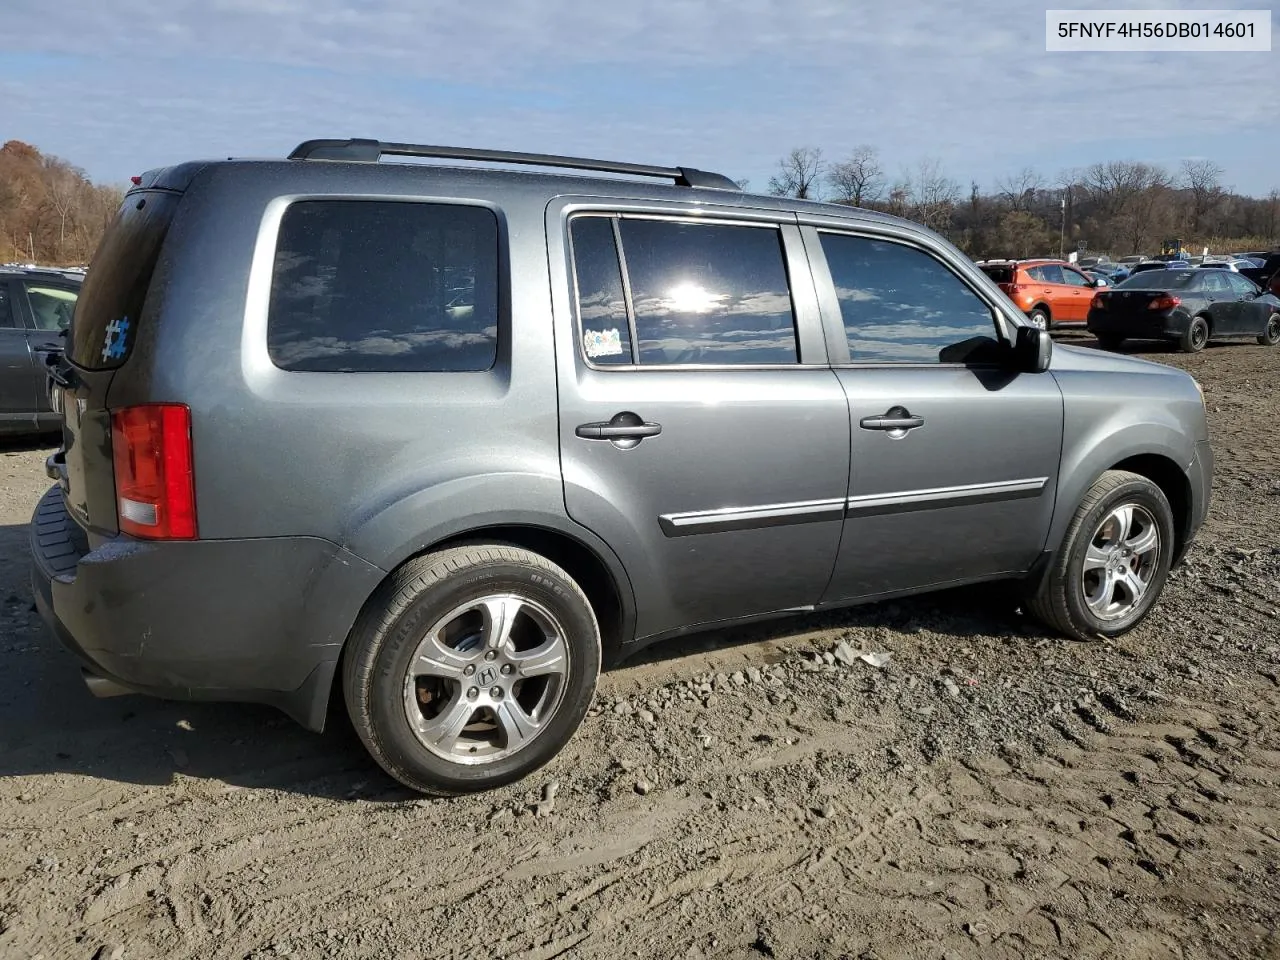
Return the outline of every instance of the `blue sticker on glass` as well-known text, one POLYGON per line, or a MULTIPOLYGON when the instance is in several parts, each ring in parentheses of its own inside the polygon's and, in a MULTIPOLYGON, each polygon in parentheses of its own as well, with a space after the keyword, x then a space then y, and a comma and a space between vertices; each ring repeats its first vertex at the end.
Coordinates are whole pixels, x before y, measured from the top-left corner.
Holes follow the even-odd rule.
POLYGON ((102 353, 103 361, 123 359, 127 351, 127 335, 130 328, 130 320, 126 317, 118 320, 114 320, 107 325, 105 341, 102 353))

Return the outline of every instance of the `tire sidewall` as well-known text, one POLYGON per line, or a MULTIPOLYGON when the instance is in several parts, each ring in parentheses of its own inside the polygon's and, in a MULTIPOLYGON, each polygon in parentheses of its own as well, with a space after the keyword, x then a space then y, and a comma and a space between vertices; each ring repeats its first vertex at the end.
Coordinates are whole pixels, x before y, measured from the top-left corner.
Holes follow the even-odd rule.
POLYGON ((1166 584, 1175 544, 1172 510, 1162 491, 1150 481, 1131 480, 1118 487, 1092 507, 1083 519, 1069 548, 1066 559, 1064 600, 1070 617, 1086 633, 1109 637, 1121 635, 1136 626, 1159 599, 1166 584), (1096 617, 1085 603, 1082 585, 1084 577, 1083 560, 1094 533, 1104 517, 1122 502, 1130 502, 1145 507, 1157 521, 1160 533, 1160 557, 1150 587, 1138 607, 1123 618, 1111 621, 1103 621, 1096 617))
POLYGON ((1190 322, 1183 344, 1187 352, 1198 352, 1204 349, 1210 339, 1211 329, 1207 320, 1202 316, 1195 316, 1190 322), (1201 343, 1196 343, 1195 330, 1201 325, 1204 329, 1204 339, 1201 343))
POLYGON ((590 704, 600 666, 599 630, 592 610, 571 582, 539 569, 503 560, 466 568, 423 589, 385 632, 376 652, 367 690, 370 723, 389 762, 402 771, 427 774, 431 789, 461 793, 493 788, 522 778, 551 760, 576 732, 590 704), (411 730, 403 708, 404 681, 414 652, 429 627, 446 612, 483 596, 509 592, 538 603, 551 612, 563 630, 569 658, 564 692, 555 715, 532 744, 501 760, 473 765, 453 763, 430 752, 411 730))
POLYGON ((1027 315, 1029 324, 1036 328, 1048 331, 1051 321, 1048 313, 1042 308, 1035 308, 1027 315), (1036 321, 1039 317, 1039 322, 1036 321))
POLYGON ((1280 312, 1270 314, 1267 320, 1263 335, 1258 340, 1264 345, 1273 346, 1280 344, 1280 312))

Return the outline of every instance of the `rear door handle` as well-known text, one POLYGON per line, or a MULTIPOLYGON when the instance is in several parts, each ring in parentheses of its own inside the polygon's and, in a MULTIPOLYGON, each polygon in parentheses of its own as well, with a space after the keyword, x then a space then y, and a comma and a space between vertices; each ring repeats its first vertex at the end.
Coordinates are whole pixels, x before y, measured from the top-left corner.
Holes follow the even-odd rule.
POLYGON ((661 434, 662 426, 657 423, 645 421, 637 415, 628 411, 616 414, 610 421, 593 422, 582 424, 576 427, 575 434, 580 438, 591 440, 630 441, 638 442, 643 439, 661 434))
POLYGON ((886 431, 894 438, 905 436, 908 431, 924 425, 924 418, 912 415, 905 407, 895 406, 882 415, 865 417, 860 420, 860 428, 868 430, 886 431))
POLYGON ((577 436, 584 439, 603 439, 607 440, 624 439, 639 439, 659 435, 663 429, 660 424, 648 422, 633 426, 616 425, 606 422, 596 422, 579 425, 575 431, 577 436))

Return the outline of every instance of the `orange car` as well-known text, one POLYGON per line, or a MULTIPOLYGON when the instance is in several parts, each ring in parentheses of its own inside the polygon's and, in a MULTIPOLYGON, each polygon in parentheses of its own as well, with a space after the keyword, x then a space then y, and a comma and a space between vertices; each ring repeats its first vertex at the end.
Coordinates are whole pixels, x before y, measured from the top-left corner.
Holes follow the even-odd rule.
POLYGON ((1065 261, 1041 260, 987 261, 977 264, 1010 298, 1028 317, 1032 325, 1045 329, 1069 326, 1084 326, 1097 282, 1065 261))

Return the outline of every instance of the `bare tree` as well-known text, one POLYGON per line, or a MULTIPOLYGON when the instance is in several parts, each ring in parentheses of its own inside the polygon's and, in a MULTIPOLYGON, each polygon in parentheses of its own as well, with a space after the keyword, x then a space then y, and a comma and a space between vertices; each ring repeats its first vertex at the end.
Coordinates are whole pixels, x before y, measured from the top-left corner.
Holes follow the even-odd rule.
POLYGON ((85 183, 84 179, 68 166, 57 164, 50 164, 46 182, 46 198, 59 222, 57 257, 60 261, 65 257, 66 241, 68 224, 74 213, 80 206, 81 194, 85 183))
POLYGON ((935 230, 943 230, 950 225, 955 206, 960 194, 960 185, 943 173, 940 161, 935 158, 921 159, 914 170, 904 172, 904 181, 907 193, 907 200, 912 218, 935 230))
POLYGON ((1217 163, 1207 159, 1189 159, 1182 162, 1180 185, 1191 193, 1192 200, 1191 211, 1192 216, 1190 225, 1194 233, 1199 235, 1205 218, 1212 208, 1218 204, 1223 194, 1220 179, 1224 171, 1217 163))
POLYGON ((862 145, 855 148, 846 160, 834 164, 828 172, 827 181, 834 191, 834 202, 858 206, 879 201, 884 189, 884 171, 879 161, 877 149, 868 145, 862 145))
POLYGON ((1040 174, 1028 167, 1015 174, 1009 175, 998 180, 996 186, 999 195, 1012 211, 1029 211, 1034 207, 1039 193, 1045 186, 1045 180, 1040 174))
POLYGON ((787 156, 779 161, 779 172, 769 179, 769 192, 774 195, 802 199, 819 199, 819 185, 825 169, 821 150, 817 148, 801 147, 793 148, 787 156))

